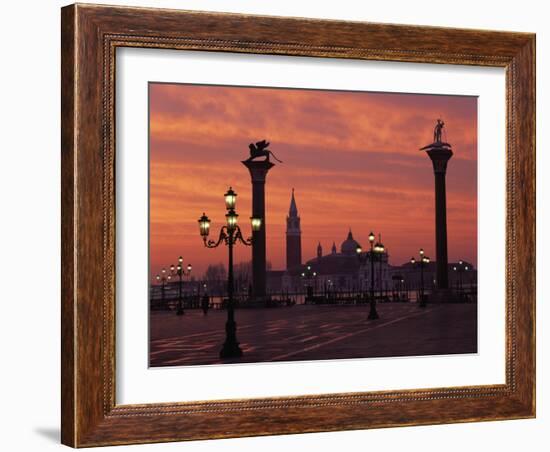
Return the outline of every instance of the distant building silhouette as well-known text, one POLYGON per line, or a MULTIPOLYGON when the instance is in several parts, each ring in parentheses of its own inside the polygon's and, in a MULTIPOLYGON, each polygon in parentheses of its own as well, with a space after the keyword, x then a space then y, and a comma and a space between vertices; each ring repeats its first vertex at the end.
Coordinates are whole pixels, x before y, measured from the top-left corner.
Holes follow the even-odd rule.
MULTIPOLYGON (((323 255, 323 245, 319 241, 316 250, 316 255, 302 263, 301 234, 301 225, 293 188, 292 192, 289 211, 286 220, 286 271, 268 271, 268 292, 275 293, 282 291, 289 292, 303 292, 306 286, 313 287, 315 293, 320 294, 332 291, 367 291, 371 286, 370 250, 363 248, 363 265, 357 256, 357 249, 360 244, 356 241, 350 228, 346 237, 341 243, 339 250, 333 240, 330 253, 323 255)), ((399 266, 390 265, 388 247, 383 254, 374 258, 374 276, 373 285, 375 291, 408 290, 416 290, 420 287, 421 275, 420 266, 407 262, 399 266)), ((477 283, 477 271, 470 262, 448 263, 449 284, 458 288, 475 287, 477 283)), ((437 262, 432 260, 424 269, 424 282, 426 290, 431 290, 435 287, 437 262)))
POLYGON ((299 217, 294 194, 294 189, 292 189, 291 201, 288 215, 286 220, 287 224, 286 233, 286 269, 289 270, 301 266, 302 261, 301 242, 301 238, 300 217, 299 217))
MULTIPOLYGON (((323 255, 321 242, 317 247, 317 257, 308 260, 302 265, 290 269, 284 274, 282 284, 284 290, 291 291, 301 291, 305 285, 314 285, 316 291, 321 292, 328 290, 347 291, 363 290, 369 286, 370 271, 360 264, 356 251, 359 244, 354 238, 350 228, 345 240, 340 244, 340 252, 337 251, 336 245, 333 241, 330 254, 323 255)), ((375 284, 378 289, 391 287, 391 271, 388 261, 388 256, 387 252, 382 255, 382 262, 376 261, 375 284)))
MULTIPOLYGON (((458 286, 469 287, 477 286, 477 270, 471 262, 465 261, 451 262, 447 263, 450 287, 458 288, 458 286)), ((392 270, 394 277, 399 277, 410 289, 419 287, 421 279, 421 272, 418 264, 414 265, 409 262, 407 262, 399 266, 392 266, 392 270)), ((432 289, 436 286, 437 276, 437 261, 431 261, 424 267, 424 282, 426 288, 432 289)))

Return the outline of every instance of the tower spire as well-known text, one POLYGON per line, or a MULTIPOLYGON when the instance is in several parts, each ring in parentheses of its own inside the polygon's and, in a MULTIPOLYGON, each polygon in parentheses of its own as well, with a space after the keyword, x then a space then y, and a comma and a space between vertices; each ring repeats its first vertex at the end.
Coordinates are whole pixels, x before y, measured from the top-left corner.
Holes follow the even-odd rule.
POLYGON ((295 199, 294 192, 294 188, 292 188, 291 203, 290 202, 289 215, 290 217, 294 217, 298 216, 298 212, 295 199))
POLYGON ((286 219, 287 226, 286 233, 286 247, 287 269, 289 269, 300 266, 302 262, 301 249, 301 237, 300 218, 298 214, 295 197, 294 188, 292 190, 290 206, 288 215, 286 219))

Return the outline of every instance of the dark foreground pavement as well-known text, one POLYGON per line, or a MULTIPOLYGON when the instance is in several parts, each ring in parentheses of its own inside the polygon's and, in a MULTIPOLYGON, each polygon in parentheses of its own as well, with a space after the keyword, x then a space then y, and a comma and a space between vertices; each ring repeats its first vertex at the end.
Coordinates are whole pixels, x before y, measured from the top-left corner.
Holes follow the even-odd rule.
POLYGON ((284 308, 244 309, 236 310, 237 336, 244 354, 241 358, 223 361, 218 356, 225 337, 224 327, 227 314, 225 310, 210 311, 206 317, 198 310, 187 310, 185 315, 177 316, 172 312, 153 311, 150 316, 150 367, 213 364, 227 362, 257 362, 379 357, 477 353, 477 304, 451 304, 429 305, 423 310, 415 303, 389 303, 377 305, 380 319, 373 321, 367 320, 369 306, 322 306, 300 305, 284 308))

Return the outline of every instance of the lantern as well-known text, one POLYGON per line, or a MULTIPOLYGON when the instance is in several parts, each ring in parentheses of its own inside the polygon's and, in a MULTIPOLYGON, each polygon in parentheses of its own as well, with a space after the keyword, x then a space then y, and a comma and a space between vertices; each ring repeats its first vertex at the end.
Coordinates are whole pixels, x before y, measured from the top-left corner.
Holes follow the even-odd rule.
POLYGON ((250 216, 251 223, 251 227, 253 232, 257 232, 260 231, 262 223, 262 219, 259 217, 252 216, 251 218, 250 216))
POLYGON ((231 187, 230 186, 228 190, 224 195, 226 207, 227 211, 235 208, 237 194, 233 191, 231 187))
POLYGON ((211 220, 203 213, 203 215, 199 218, 198 222, 199 222, 200 235, 206 238, 209 234, 211 220))
POLYGON ((226 215, 227 225, 229 231, 234 231, 237 225, 238 219, 238 214, 232 209, 230 209, 226 215))

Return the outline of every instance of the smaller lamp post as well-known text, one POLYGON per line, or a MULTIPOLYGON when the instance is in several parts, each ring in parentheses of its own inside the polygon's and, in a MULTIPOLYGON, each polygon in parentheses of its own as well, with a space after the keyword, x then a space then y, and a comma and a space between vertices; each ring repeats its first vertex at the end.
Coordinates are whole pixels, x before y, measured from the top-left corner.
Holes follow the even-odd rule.
POLYGON ((375 236, 373 232, 370 232, 369 236, 370 252, 366 254, 362 254, 363 250, 359 245, 356 250, 360 263, 364 264, 368 259, 370 262, 370 296, 371 300, 374 299, 374 244, 375 236))
POLYGON ((362 248, 359 245, 356 249, 357 255, 359 260, 361 264, 365 264, 368 259, 370 262, 370 271, 371 275, 370 280, 370 309, 368 317, 368 320, 375 320, 379 318, 376 308, 376 299, 374 293, 374 271, 375 249, 374 243, 375 237, 372 231, 369 235, 370 252, 363 254, 362 248))
POLYGON ((317 277, 317 272, 312 270, 311 266, 309 265, 308 264, 305 271, 301 273, 301 278, 305 280, 307 285, 306 288, 306 301, 308 300, 312 300, 314 295, 314 291, 312 285, 312 280, 316 286, 316 282, 315 278, 317 277))
POLYGON ((172 275, 176 274, 179 278, 178 297, 178 304, 176 312, 177 315, 182 315, 185 313, 184 311, 182 291, 183 279, 184 276, 190 276, 192 268, 191 264, 187 264, 187 272, 183 268, 183 257, 179 255, 177 268, 172 264, 170 268, 172 275))
POLYGON ((161 305, 165 308, 167 308, 166 304, 165 289, 166 283, 171 280, 171 275, 167 275, 166 273, 166 269, 162 268, 160 276, 158 273, 156 276, 157 283, 161 283, 161 305))
MULTIPOLYGON (((424 250, 421 248, 419 251, 420 259, 418 263, 420 265, 421 277, 421 284, 420 301, 419 305, 422 309, 426 307, 426 301, 424 291, 424 266, 430 263, 429 257, 425 256, 424 250)), ((416 259, 412 257, 410 262, 414 265, 417 263, 416 259)))
POLYGON ((385 247, 384 246, 381 242, 381 236, 379 233, 379 240, 374 246, 374 251, 376 258, 379 262, 379 275, 380 293, 381 299, 383 296, 383 288, 382 271, 382 267, 383 255, 385 251, 385 247))
POLYGON ((463 273, 469 270, 470 268, 469 266, 465 264, 462 260, 459 260, 458 265, 454 266, 453 269, 458 275, 457 285, 460 296, 464 296, 463 281, 463 273))

